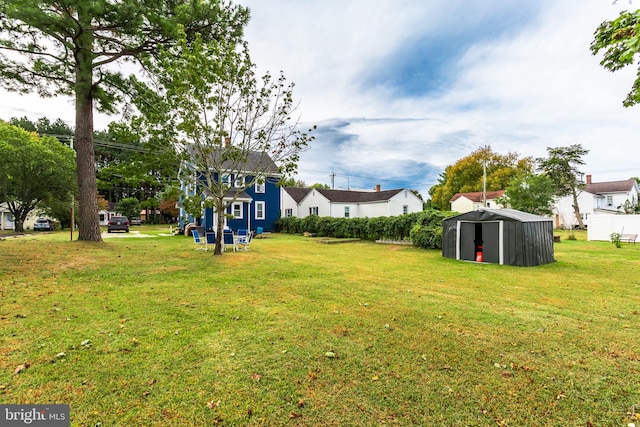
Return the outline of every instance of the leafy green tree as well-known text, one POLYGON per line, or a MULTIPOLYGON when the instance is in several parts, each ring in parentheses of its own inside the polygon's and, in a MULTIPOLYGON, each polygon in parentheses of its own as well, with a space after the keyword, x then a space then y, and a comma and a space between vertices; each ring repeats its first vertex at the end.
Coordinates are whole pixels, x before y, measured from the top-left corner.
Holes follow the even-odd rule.
POLYGON ((41 117, 34 122, 26 117, 18 118, 12 117, 9 121, 10 124, 21 127, 26 130, 36 132, 43 136, 56 136, 61 142, 69 144, 68 142, 74 134, 73 129, 62 120, 59 118, 52 122, 46 117, 41 117))
POLYGON ((56 139, 52 137, 41 137, 36 134, 0 121, 0 202, 6 202, 10 212, 14 215, 16 231, 24 231, 24 222, 29 213, 37 209, 43 209, 48 201, 50 205, 55 201, 67 203, 71 206, 70 197, 74 190, 74 155, 73 150, 62 144, 56 139))
MULTIPOLYGON (((613 72, 637 63, 636 56, 640 51, 640 9, 632 12, 628 11, 621 12, 620 16, 614 20, 601 22, 596 31, 594 39, 590 47, 593 54, 596 55, 602 50, 604 51, 604 56, 600 64, 605 68, 613 72)), ((630 107, 640 102, 640 66, 636 78, 633 83, 632 88, 623 102, 624 107, 630 107)))
MULTIPOLYGON (((197 37, 190 43, 183 33, 177 46, 163 52, 159 67, 149 67, 164 87, 167 104, 173 107, 174 128, 182 132, 182 142, 189 156, 189 165, 202 176, 197 185, 206 191, 217 214, 216 235, 223 236, 224 213, 243 191, 259 182, 263 182, 274 172, 289 174, 295 172, 300 151, 305 149, 311 137, 297 129, 297 123, 290 120, 295 108, 292 91, 292 84, 288 84, 282 74, 274 80, 268 73, 259 79, 255 73, 255 66, 251 61, 246 44, 240 49, 229 43, 210 41, 197 37)), ((221 239, 217 239, 214 253, 221 256, 221 239)))
POLYGON ((575 216, 580 228, 584 228, 584 224, 582 219, 578 202, 578 194, 586 187, 581 178, 584 174, 578 169, 585 164, 582 157, 590 151, 585 149, 579 144, 575 144, 567 147, 547 147, 548 157, 537 159, 539 170, 548 176, 554 185, 555 195, 559 197, 571 196, 575 216))
POLYGON ((135 218, 139 218, 141 209, 140 203, 137 198, 131 197, 129 198, 124 198, 118 203, 116 207, 116 211, 129 218, 130 219, 135 218))
POLYGON ((486 164, 486 191, 493 191, 504 190, 510 182, 517 174, 533 170, 533 158, 520 158, 517 153, 510 153, 503 155, 494 152, 489 145, 480 148, 469 155, 459 160, 455 164, 448 166, 440 176, 438 183, 430 188, 429 193, 431 197, 431 206, 437 209, 448 211, 450 207, 450 200, 455 194, 465 192, 477 192, 483 190, 483 181, 484 169, 486 164))
POLYGON ((141 122, 137 119, 128 124, 112 122, 108 125, 108 130, 96 133, 96 143, 97 184, 99 193, 104 195, 110 202, 116 202, 125 197, 135 197, 142 201, 151 198, 158 197, 165 187, 177 181, 179 163, 178 154, 173 144, 168 144, 164 141, 143 138, 143 131, 139 126, 141 122))
POLYGON ((496 201, 503 206, 538 215, 551 215, 554 198, 554 188, 553 183, 549 177, 542 174, 524 173, 513 179, 506 189, 505 195, 496 201))
POLYGON ((226 39, 239 40, 248 18, 248 9, 219 0, 204 0, 200 1, 180 0, 171 1, 155 0, 0 0, 0 85, 7 89, 24 93, 35 91, 42 96, 73 95, 75 100, 75 140, 77 171, 77 180, 79 187, 79 240, 101 241, 96 202, 97 194, 93 131, 94 102, 99 111, 113 113, 126 90, 126 78, 115 65, 128 61, 149 61, 161 46, 171 46, 176 40, 178 24, 189 39, 197 31, 204 40, 226 39))

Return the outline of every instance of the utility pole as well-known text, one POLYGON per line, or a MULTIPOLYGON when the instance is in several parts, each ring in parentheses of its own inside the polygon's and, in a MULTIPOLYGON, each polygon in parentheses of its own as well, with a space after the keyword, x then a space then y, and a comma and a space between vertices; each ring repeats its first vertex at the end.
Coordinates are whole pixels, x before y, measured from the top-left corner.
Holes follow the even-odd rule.
POLYGON ((483 163, 483 208, 486 208, 487 205, 486 200, 486 160, 484 160, 483 163))
POLYGON ((330 174, 331 182, 332 183, 331 186, 332 189, 335 189, 335 177, 336 175, 332 166, 332 173, 330 174))

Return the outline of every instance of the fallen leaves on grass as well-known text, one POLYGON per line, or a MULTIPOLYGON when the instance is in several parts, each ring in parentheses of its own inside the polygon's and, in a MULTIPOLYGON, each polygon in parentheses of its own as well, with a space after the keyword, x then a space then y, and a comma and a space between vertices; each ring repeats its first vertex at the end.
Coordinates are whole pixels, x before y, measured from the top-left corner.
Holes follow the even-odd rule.
POLYGON ((206 407, 212 410, 220 406, 221 401, 219 400, 212 400, 208 402, 207 403, 206 407))
POLYGON ((16 367, 16 368, 14 371, 14 375, 20 374, 30 367, 30 365, 29 363, 25 363, 16 367))

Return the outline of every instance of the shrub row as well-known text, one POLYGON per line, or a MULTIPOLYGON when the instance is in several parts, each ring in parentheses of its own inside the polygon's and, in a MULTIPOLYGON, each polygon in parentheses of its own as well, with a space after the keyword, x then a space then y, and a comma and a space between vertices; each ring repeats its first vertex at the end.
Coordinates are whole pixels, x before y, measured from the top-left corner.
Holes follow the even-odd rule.
POLYGON ((277 231, 294 234, 299 234, 307 232, 315 234, 320 237, 349 238, 359 238, 365 240, 411 240, 415 246, 438 249, 442 247, 442 222, 446 217, 451 216, 452 212, 445 212, 431 209, 426 211, 399 216, 366 218, 344 218, 322 217, 311 215, 304 218, 292 217, 285 217, 278 219, 275 226, 277 231))

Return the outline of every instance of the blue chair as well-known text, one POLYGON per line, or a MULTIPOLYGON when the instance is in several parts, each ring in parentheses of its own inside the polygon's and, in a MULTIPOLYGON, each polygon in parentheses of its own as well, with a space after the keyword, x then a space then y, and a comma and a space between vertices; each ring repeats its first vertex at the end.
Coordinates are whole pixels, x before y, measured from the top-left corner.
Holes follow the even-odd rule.
POLYGON ((213 232, 206 232, 206 239, 205 246, 206 250, 215 250, 216 238, 215 232, 211 231, 213 232))
POLYGON ((192 230, 192 234, 194 241, 194 243, 198 246, 196 250, 206 250, 206 241, 202 238, 201 238, 199 233, 198 230, 194 229, 192 230))
POLYGON ((223 250, 227 250, 228 247, 232 247, 234 252, 237 251, 237 247, 235 237, 232 231, 228 230, 230 231, 225 231, 223 234, 223 250))

